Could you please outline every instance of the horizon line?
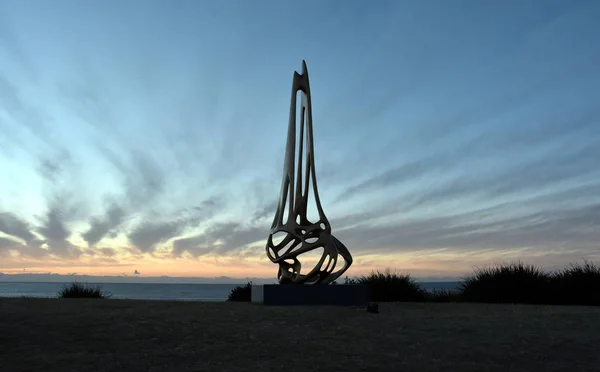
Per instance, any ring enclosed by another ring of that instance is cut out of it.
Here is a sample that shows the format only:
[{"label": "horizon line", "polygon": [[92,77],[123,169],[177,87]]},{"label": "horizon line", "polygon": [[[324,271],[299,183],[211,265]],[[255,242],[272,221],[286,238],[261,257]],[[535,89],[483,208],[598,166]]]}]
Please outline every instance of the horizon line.
[{"label": "horizon line", "polygon": [[[211,283],[195,283],[197,284],[246,284],[241,282],[255,281],[263,283],[266,282],[272,282],[277,283],[277,278],[261,277],[231,277],[227,276],[213,277],[204,277],[166,276],[168,275],[158,276],[124,275],[99,275],[77,274],[39,273],[6,273],[0,272],[0,282],[20,282],[13,279],[30,279],[25,282],[39,282],[37,283],[49,282],[39,279],[54,279],[55,282],[67,282],[71,279],[78,278],[86,278],[104,280],[112,280],[140,281],[149,284],[179,284],[174,281],[182,281],[188,283],[179,283],[182,284],[194,284],[189,282],[196,281],[213,282]],[[426,276],[422,277],[412,277],[415,281],[422,282],[449,282],[460,281],[461,277],[441,276]],[[361,276],[347,276],[352,280]],[[160,280],[157,282],[148,282],[153,280]],[[218,283],[214,281],[222,281]]]}]

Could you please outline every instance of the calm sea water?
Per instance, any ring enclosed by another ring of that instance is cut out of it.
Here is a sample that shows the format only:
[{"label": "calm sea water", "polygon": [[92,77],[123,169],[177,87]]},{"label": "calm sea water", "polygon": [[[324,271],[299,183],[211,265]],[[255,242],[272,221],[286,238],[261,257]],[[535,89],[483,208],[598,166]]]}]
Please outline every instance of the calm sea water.
[{"label": "calm sea water", "polygon": [[[100,285],[104,291],[113,294],[111,298],[122,299],[178,300],[197,301],[225,301],[230,291],[238,284],[161,284],[139,283],[88,283]],[[0,282],[0,297],[23,297],[21,296],[48,298],[56,297],[58,292],[66,283],[8,282]],[[457,287],[458,282],[422,282],[422,287],[428,290],[439,289],[449,289]]]}]

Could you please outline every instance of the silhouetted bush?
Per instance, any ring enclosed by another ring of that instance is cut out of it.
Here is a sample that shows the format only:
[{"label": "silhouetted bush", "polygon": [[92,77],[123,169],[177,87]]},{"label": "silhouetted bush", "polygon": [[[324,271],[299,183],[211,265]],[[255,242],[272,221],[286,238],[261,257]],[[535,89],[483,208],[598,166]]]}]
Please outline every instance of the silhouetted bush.
[{"label": "silhouetted bush", "polygon": [[550,275],[546,273],[541,269],[535,266],[523,264],[522,262],[517,262],[513,263],[505,263],[482,269],[477,269],[471,276],[465,277],[460,285],[461,296],[460,300],[471,302],[537,304],[548,303],[550,298]]},{"label": "silhouetted bush", "polygon": [[392,273],[388,268],[384,272],[374,271],[369,276],[363,276],[357,279],[355,284],[362,284],[370,286],[371,301],[388,302],[417,301],[425,301],[427,292],[413,280],[409,274],[404,274]]},{"label": "silhouetted bush", "polygon": [[551,303],[566,305],[600,305],[600,268],[585,260],[583,265],[579,264],[571,264],[566,268],[555,273],[551,276],[552,294]]},{"label": "silhouetted bush", "polygon": [[471,302],[537,304],[579,305],[593,305],[600,306],[600,268],[587,261],[582,264],[571,264],[566,268],[553,273],[547,272],[539,267],[518,262],[498,263],[487,268],[477,269],[470,275],[463,279],[457,288],[437,289],[426,291],[407,274],[396,274],[387,269],[383,272],[376,271],[367,276],[363,276],[356,279],[345,277],[344,284],[361,284],[368,285],[371,291],[372,301],[415,301],[438,302]]},{"label": "silhouetted bush", "polygon": [[111,295],[104,292],[99,285],[94,286],[82,283],[77,282],[73,282],[68,285],[63,286],[58,293],[58,298],[90,298],[105,299],[110,297]]},{"label": "silhouetted bush", "polygon": [[228,302],[251,302],[251,288],[252,282],[248,282],[245,286],[238,286],[232,289],[227,299]]}]

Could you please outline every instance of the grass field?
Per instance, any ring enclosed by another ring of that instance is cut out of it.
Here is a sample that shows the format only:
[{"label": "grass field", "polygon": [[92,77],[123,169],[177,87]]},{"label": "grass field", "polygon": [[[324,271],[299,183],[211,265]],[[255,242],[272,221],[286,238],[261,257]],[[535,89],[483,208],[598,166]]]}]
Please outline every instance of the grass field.
[{"label": "grass field", "polygon": [[304,371],[537,371],[600,371],[600,308],[514,305],[408,303],[380,304],[380,314],[370,314],[361,308],[307,307],[266,307],[244,303],[213,303],[74,299],[0,299],[0,371],[78,371]]}]

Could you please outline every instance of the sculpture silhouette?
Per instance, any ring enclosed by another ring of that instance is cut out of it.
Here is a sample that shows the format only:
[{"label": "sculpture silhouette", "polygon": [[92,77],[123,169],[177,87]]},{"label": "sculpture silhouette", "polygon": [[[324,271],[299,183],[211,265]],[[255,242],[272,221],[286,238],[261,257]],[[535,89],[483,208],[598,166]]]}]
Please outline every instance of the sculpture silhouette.
[{"label": "sculpture silhouette", "polygon": [[[319,197],[315,172],[313,141],[311,96],[308,73],[305,61],[302,61],[302,74],[294,72],[291,96],[290,112],[282,182],[279,202],[266,246],[267,255],[273,263],[279,264],[278,279],[280,284],[294,283],[327,284],[332,282],[343,274],[352,263],[352,257],[345,246],[331,234],[331,226],[323,211]],[[301,255],[321,248],[323,252],[317,264],[306,274],[301,273],[302,265],[299,259]],[[301,91],[301,117],[299,125],[298,169],[295,173],[297,98],[297,91]],[[319,221],[308,221],[307,214],[310,186],[313,190],[314,200],[319,217]],[[283,239],[275,245],[273,241],[276,235],[283,235]],[[306,169],[303,174],[303,149],[306,149],[305,160]],[[334,272],[340,257],[343,261],[343,266]],[[287,216],[285,212],[287,204]]]}]

